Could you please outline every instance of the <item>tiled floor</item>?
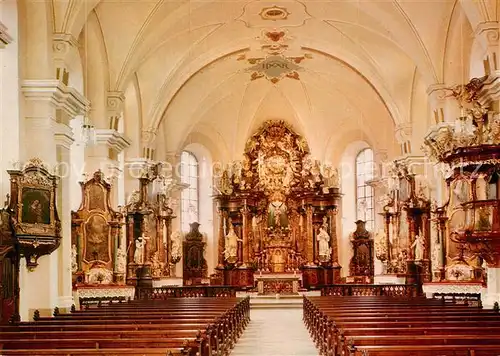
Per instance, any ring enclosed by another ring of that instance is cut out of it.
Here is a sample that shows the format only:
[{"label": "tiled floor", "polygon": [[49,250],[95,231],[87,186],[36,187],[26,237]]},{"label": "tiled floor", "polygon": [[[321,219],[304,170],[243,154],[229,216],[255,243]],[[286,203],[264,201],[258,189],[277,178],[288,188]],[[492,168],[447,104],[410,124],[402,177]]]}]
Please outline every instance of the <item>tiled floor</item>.
[{"label": "tiled floor", "polygon": [[265,310],[259,309],[251,311],[251,321],[233,350],[230,356],[249,356],[253,355],[266,356],[318,356],[316,349],[302,321],[302,309],[296,308],[294,309],[269,309]]}]

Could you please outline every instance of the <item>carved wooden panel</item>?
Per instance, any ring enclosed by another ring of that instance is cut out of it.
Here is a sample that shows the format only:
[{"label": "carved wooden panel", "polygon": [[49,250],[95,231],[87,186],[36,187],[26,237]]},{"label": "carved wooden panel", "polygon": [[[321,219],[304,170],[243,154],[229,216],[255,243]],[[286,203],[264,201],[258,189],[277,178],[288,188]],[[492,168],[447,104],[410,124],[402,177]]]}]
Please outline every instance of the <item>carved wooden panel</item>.
[{"label": "carved wooden panel", "polygon": [[122,216],[111,208],[110,201],[111,185],[104,180],[102,172],[98,171],[94,174],[93,178],[86,182],[81,184],[82,192],[82,200],[79,210],[72,213],[72,234],[73,266],[73,272],[78,283],[110,283],[116,280],[116,275],[125,273],[123,263],[117,260],[117,256],[124,256],[124,251],[119,251],[119,239]]}]

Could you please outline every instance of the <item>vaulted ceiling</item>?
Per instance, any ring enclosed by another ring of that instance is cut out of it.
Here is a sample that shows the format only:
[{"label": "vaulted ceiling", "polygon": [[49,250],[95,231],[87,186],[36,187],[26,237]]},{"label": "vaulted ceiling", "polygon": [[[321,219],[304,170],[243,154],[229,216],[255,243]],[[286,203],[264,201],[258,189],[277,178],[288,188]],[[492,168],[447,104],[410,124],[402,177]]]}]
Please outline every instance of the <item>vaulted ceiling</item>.
[{"label": "vaulted ceiling", "polygon": [[[140,0],[62,1],[54,0],[56,32],[73,31],[75,36],[88,44],[86,56],[106,67],[105,87],[111,91],[135,92],[138,112],[134,120],[141,120],[141,130],[156,132],[163,151],[177,151],[196,136],[205,137],[221,155],[232,159],[242,151],[245,140],[263,121],[270,119],[285,119],[309,140],[312,150],[319,156],[328,154],[338,142],[359,139],[390,151],[395,149],[394,129],[417,120],[427,120],[426,90],[429,85],[455,80],[447,74],[448,68],[458,68],[462,77],[469,71],[462,63],[470,51],[474,26],[482,20],[498,20],[497,1],[462,1],[466,5],[454,0],[426,1],[363,1],[341,0],[334,1],[312,0],[242,1],[238,0],[196,1]],[[252,78],[254,59],[269,56],[269,48],[265,43],[266,32],[280,33],[281,54],[286,58],[303,58],[297,64],[297,75],[274,82],[268,78]]]}]

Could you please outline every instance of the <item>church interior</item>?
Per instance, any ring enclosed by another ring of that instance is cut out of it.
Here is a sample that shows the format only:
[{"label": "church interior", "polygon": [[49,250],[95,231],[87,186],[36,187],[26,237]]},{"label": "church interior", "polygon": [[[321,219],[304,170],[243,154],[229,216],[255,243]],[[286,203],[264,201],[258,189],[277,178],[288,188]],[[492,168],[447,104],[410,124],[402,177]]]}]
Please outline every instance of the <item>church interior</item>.
[{"label": "church interior", "polygon": [[0,7],[0,193],[3,204],[0,210],[0,354],[4,355],[373,356],[492,356],[500,353],[500,0],[375,0],[371,1],[257,0],[1,0]]}]

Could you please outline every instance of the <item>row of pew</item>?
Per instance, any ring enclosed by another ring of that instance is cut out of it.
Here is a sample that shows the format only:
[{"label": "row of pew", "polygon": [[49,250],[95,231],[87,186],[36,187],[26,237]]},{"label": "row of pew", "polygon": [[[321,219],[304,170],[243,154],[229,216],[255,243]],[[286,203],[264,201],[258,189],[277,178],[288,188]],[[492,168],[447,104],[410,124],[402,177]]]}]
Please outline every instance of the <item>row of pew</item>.
[{"label": "row of pew", "polygon": [[235,298],[204,298],[175,298],[158,301],[134,301],[110,304],[64,314],[55,313],[54,317],[38,317],[36,321],[0,326],[0,356],[18,355],[60,355],[71,356],[96,355],[117,356],[121,355],[204,356],[227,356],[250,320],[250,298],[241,299]]},{"label": "row of pew", "polygon": [[318,348],[320,355],[327,356],[500,356],[500,314],[497,310],[447,303],[443,300],[420,297],[355,297],[304,297],[303,314],[304,322]]}]

